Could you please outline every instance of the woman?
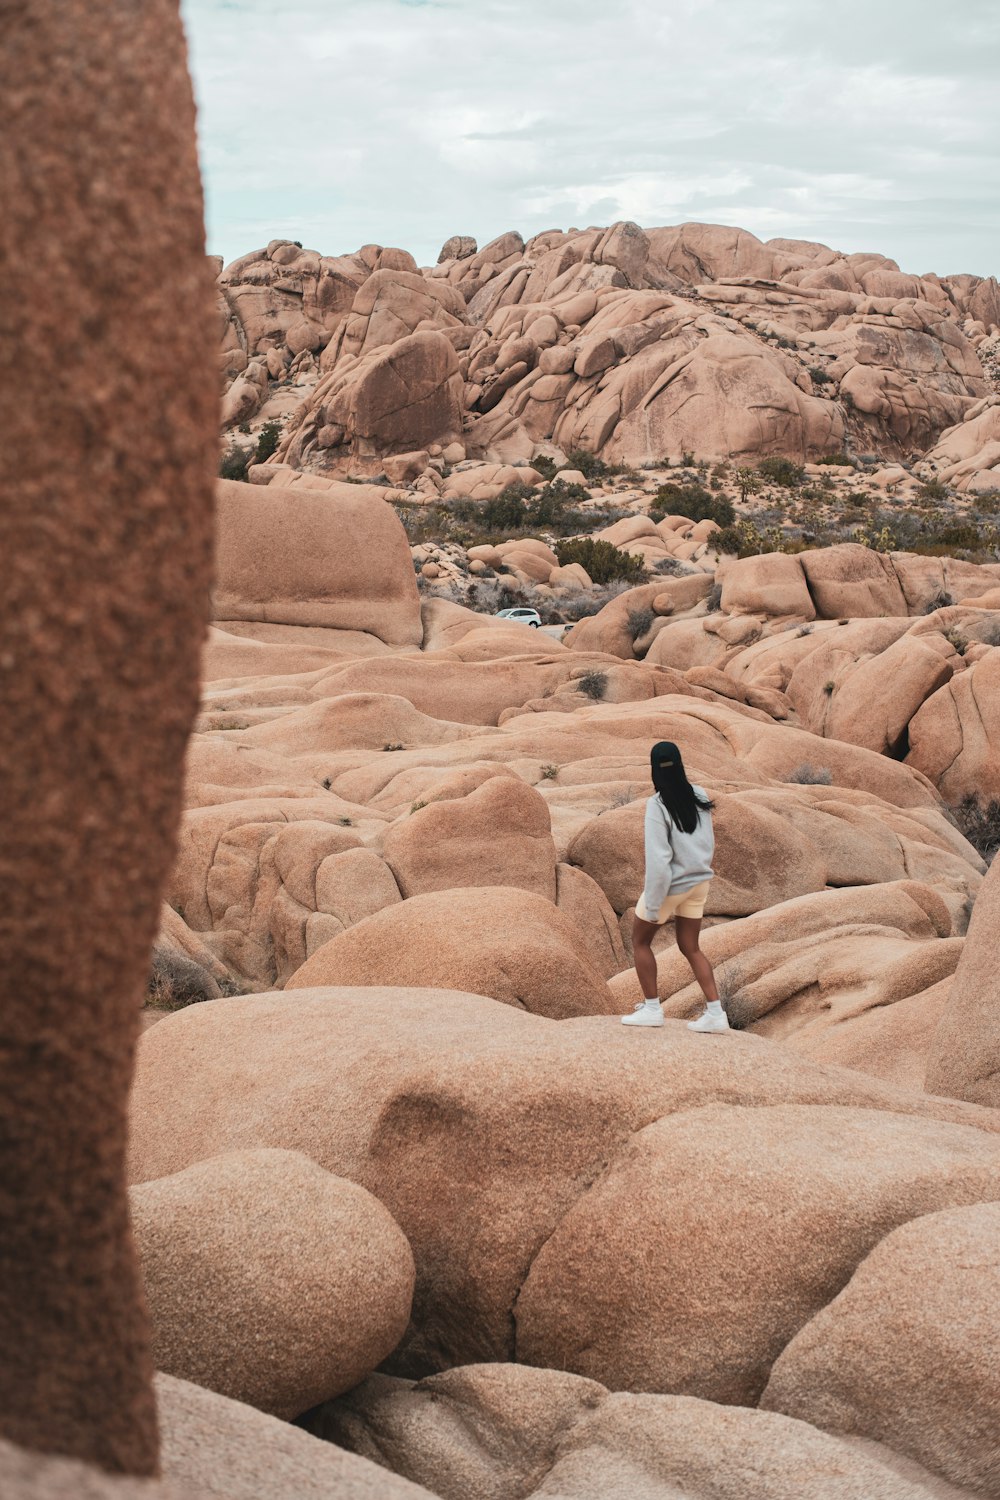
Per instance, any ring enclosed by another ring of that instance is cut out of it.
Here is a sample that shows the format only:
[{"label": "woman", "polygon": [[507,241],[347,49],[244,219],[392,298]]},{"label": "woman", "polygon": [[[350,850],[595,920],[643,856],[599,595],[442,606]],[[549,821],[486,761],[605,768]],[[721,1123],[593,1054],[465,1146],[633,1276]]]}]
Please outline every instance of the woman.
[{"label": "woman", "polygon": [[678,947],[687,960],[706,998],[706,1011],[688,1027],[696,1032],[721,1033],[731,1029],[719,999],[712,966],[699,947],[700,928],[713,871],[714,837],[711,816],[712,804],[704,790],[688,781],[677,745],[660,741],[651,751],[652,782],[656,793],[647,800],[645,819],[645,886],[634,913],[633,942],[635,968],[645,999],[637,1003],[633,1013],[622,1018],[622,1024],[634,1026],[663,1026],[664,1018],[658,995],[657,967],[650,943],[659,925],[674,917]]}]

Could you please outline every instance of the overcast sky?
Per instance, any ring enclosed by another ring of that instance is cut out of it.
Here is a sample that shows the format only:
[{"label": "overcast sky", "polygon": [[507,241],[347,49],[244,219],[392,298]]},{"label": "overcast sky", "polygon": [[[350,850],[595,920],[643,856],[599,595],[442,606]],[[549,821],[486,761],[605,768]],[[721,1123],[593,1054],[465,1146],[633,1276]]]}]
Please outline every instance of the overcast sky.
[{"label": "overcast sky", "polygon": [[844,251],[873,250],[894,257],[907,272],[1000,274],[1000,0],[528,0],[183,0],[200,112],[201,153],[207,193],[209,249],[229,259],[281,236],[333,255],[369,242],[400,245],[428,265],[450,234],[472,234],[482,244],[509,228],[523,233],[632,219],[645,226],[698,220],[739,225],[762,237],[816,238]]}]

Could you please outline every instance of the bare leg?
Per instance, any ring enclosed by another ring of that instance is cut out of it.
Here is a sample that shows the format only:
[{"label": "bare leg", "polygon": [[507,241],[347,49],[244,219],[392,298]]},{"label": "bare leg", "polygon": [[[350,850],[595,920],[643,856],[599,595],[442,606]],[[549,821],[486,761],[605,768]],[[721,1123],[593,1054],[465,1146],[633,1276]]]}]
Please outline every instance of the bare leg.
[{"label": "bare leg", "polygon": [[[702,923],[700,918],[678,917],[676,919],[676,931],[678,948],[688,962],[708,1002],[716,1002],[719,997],[713,970],[710,962],[700,949],[699,936]],[[638,958],[635,966],[638,974]]]},{"label": "bare leg", "polygon": [[657,930],[657,924],[646,921],[636,916],[633,922],[632,938],[635,967],[637,978],[642,988],[643,997],[651,999],[658,996],[656,960],[651,947],[652,938]]}]

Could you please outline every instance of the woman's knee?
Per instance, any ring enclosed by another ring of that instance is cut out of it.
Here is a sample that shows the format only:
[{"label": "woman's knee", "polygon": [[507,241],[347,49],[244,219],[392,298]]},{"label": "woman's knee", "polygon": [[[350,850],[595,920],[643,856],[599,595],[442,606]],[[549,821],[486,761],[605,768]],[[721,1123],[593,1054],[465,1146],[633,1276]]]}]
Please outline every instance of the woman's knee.
[{"label": "woman's knee", "polygon": [[699,938],[697,933],[678,930],[676,937],[678,949],[685,958],[689,959],[699,953]]}]

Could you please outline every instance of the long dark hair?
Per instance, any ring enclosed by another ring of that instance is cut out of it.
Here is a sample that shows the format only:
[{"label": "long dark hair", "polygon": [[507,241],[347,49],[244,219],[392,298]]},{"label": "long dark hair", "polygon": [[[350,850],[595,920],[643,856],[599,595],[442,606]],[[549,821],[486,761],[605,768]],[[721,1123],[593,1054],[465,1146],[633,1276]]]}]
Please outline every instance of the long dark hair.
[{"label": "long dark hair", "polygon": [[711,810],[714,805],[711,801],[697,793],[687,778],[679,748],[673,742],[658,742],[651,750],[651,770],[653,786],[673,822],[686,833],[694,833],[702,812]]}]

